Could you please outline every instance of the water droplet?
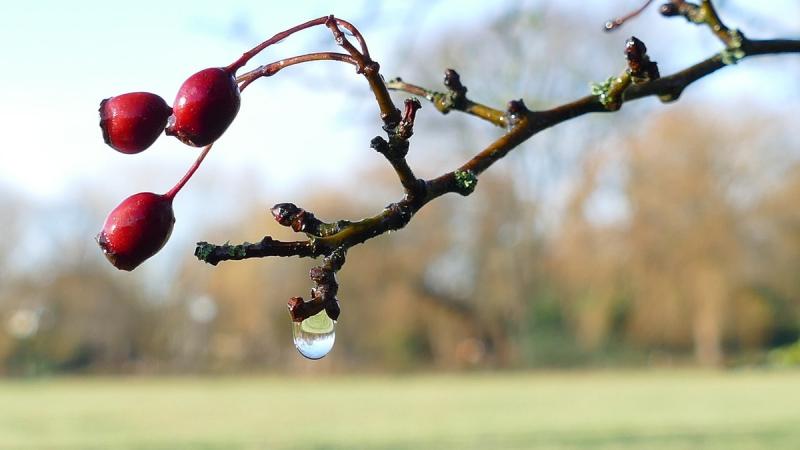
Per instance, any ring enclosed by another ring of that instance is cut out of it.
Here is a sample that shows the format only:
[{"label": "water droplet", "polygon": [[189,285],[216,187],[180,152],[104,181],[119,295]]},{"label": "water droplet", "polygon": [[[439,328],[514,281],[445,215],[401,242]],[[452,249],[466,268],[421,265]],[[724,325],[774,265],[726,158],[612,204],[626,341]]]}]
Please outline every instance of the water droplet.
[{"label": "water droplet", "polygon": [[308,318],[301,322],[293,322],[293,338],[294,344],[300,354],[309,359],[315,360],[320,359],[328,354],[333,347],[335,340],[335,326],[336,322],[330,318],[324,310],[317,314]]}]

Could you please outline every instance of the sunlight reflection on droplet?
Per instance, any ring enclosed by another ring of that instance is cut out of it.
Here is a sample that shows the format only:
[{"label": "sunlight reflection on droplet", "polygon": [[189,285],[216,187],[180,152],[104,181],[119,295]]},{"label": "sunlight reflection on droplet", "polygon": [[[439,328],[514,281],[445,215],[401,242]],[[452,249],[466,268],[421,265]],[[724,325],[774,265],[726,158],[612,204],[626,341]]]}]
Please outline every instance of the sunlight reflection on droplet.
[{"label": "sunlight reflection on droplet", "polygon": [[324,310],[317,314],[308,318],[301,322],[293,322],[293,338],[294,344],[300,354],[309,359],[316,360],[325,356],[332,350],[335,340],[335,326],[336,322],[330,318]]}]

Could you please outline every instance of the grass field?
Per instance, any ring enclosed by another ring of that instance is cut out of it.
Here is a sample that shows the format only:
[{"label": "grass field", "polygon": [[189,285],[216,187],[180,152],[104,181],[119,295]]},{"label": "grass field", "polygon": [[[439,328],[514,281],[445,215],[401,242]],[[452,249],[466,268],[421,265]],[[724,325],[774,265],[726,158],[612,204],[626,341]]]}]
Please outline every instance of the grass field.
[{"label": "grass field", "polygon": [[649,372],[645,371],[413,376],[201,378],[111,378],[12,380],[0,381],[0,449],[450,449],[770,449],[800,449],[800,372]]}]

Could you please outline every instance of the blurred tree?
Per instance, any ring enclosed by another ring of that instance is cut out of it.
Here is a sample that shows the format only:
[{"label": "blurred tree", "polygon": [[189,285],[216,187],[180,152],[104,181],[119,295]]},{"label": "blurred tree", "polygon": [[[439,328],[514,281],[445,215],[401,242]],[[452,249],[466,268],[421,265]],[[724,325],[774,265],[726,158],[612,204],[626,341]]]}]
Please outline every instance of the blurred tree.
[{"label": "blurred tree", "polygon": [[[615,115],[587,117],[543,132],[480,177],[480,187],[469,202],[447,197],[420,211],[399,238],[388,234],[350,251],[347,265],[340,274],[343,318],[335,352],[314,370],[378,367],[393,369],[546,366],[615,361],[616,353],[659,354],[696,359],[701,364],[718,365],[747,352],[759,352],[797,340],[800,288],[796,272],[800,264],[800,219],[795,206],[800,195],[799,149],[790,117],[734,100],[735,108],[700,109],[683,100],[663,114],[645,102],[628,105]],[[309,367],[291,349],[289,321],[282,301],[307,284],[308,260],[261,260],[207,267],[188,255],[155,267],[154,272],[177,273],[170,286],[154,286],[153,278],[115,276],[75,235],[91,236],[100,218],[94,205],[71,198],[36,215],[26,201],[0,191],[4,238],[0,243],[0,365],[4,372],[25,373],[56,370],[227,371],[257,368],[303,370]],[[489,18],[484,27],[453,26],[438,42],[417,42],[409,37],[401,68],[405,77],[433,86],[441,67],[458,67],[473,97],[494,105],[524,93],[530,108],[545,108],[588,93],[587,80],[598,80],[619,71],[620,40],[598,37],[596,23],[568,7],[516,3],[513,9]],[[425,178],[459,162],[502,132],[455,113],[443,118],[426,104],[420,114],[409,159]],[[393,173],[381,167],[353,167],[350,185],[328,186],[321,180],[291,200],[325,218],[360,218],[401,195]],[[225,219],[236,226],[197,220],[211,240],[243,240],[266,234],[293,239],[293,234],[270,220],[266,208],[242,214],[232,206]],[[19,261],[17,242],[41,242],[43,235],[54,249],[30,264],[36,270],[6,270]],[[238,194],[237,204],[264,204],[249,185],[235,178],[225,188]],[[681,48],[664,46],[658,57],[667,60]],[[609,213],[607,190],[623,205]],[[104,189],[94,188],[90,198],[106,195]]]}]

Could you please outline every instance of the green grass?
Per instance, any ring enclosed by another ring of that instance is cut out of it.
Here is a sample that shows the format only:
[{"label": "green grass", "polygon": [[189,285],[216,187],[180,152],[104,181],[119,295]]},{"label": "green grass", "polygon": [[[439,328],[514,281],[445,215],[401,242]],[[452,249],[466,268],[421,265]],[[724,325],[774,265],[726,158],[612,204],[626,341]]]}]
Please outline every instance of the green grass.
[{"label": "green grass", "polygon": [[413,376],[206,378],[110,378],[15,380],[0,381],[0,449],[450,449],[727,449],[800,449],[800,372],[738,372],[734,373],[682,371],[678,372],[599,372]]}]

